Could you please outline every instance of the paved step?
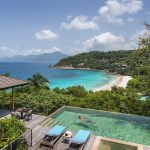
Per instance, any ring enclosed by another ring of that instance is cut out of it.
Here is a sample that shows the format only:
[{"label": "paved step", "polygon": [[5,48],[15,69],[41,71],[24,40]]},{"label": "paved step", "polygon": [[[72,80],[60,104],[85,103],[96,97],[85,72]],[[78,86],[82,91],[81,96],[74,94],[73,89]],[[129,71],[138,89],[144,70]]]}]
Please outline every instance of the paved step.
[{"label": "paved step", "polygon": [[41,125],[45,122],[46,122],[48,118],[47,116],[44,120],[39,123]]},{"label": "paved step", "polygon": [[49,125],[50,128],[56,125],[57,123],[58,125],[58,121],[55,120],[50,124]]},{"label": "paved step", "polygon": [[44,120],[40,125],[45,126],[47,124],[48,124],[49,121],[54,120],[52,118],[48,118]]},{"label": "paved step", "polygon": [[49,126],[56,120],[52,119],[47,123],[47,126]]}]

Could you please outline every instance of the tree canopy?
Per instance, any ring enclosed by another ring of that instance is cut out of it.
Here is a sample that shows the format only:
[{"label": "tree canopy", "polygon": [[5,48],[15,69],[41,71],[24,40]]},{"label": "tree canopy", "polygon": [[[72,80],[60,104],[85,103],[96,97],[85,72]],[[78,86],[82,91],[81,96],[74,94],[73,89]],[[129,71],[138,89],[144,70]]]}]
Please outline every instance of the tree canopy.
[{"label": "tree canopy", "polygon": [[47,78],[43,76],[39,73],[34,74],[31,78],[29,78],[27,79],[31,85],[38,89],[49,89],[49,82]]}]

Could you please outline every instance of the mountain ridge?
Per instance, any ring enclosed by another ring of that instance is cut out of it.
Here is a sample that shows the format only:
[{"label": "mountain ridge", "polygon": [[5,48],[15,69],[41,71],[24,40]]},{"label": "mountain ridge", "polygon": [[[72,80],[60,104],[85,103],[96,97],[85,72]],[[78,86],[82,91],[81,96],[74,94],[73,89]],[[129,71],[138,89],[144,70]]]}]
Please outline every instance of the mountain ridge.
[{"label": "mountain ridge", "polygon": [[48,64],[53,65],[60,61],[62,59],[68,56],[68,55],[65,54],[57,51],[56,52],[50,53],[46,53],[35,55],[30,55],[26,56],[18,55],[11,57],[2,57],[0,58],[0,62],[41,62],[50,63]]}]

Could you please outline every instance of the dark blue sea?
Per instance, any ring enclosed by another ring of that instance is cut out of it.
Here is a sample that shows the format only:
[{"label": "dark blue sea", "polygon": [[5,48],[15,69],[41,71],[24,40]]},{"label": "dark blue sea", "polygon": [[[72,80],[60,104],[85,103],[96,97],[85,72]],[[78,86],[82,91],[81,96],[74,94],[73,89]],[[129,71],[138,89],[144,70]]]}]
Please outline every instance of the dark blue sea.
[{"label": "dark blue sea", "polygon": [[113,80],[116,79],[117,76],[107,74],[107,73],[103,71],[91,70],[66,70],[51,68],[47,67],[49,66],[49,64],[43,63],[0,63],[0,74],[3,73],[10,73],[11,76],[19,79],[23,79],[25,80],[30,77],[34,74],[39,72],[40,73],[44,76],[47,77],[50,82],[50,88],[56,88],[54,87],[65,88],[71,86],[75,86],[79,85],[83,86],[88,90],[97,88],[105,85],[109,83]]}]

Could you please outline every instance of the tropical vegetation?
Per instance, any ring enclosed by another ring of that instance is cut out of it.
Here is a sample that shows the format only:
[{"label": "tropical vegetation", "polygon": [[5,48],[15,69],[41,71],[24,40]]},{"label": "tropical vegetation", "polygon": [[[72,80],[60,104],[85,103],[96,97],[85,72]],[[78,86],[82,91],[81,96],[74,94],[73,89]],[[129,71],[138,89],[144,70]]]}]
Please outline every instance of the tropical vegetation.
[{"label": "tropical vegetation", "polygon": [[[6,146],[11,142],[17,139],[23,134],[26,129],[23,121],[20,121],[14,118],[4,118],[6,119],[1,119],[0,122],[0,148],[2,148]],[[19,150],[18,147],[20,147],[18,142],[17,144],[16,142],[16,145],[14,145],[17,150]]]},{"label": "tropical vegetation", "polygon": [[[59,89],[57,88],[53,90],[49,90],[41,89],[38,91],[33,88],[31,88],[27,91],[21,92],[18,91],[15,95],[17,96],[15,97],[16,103],[16,108],[21,107],[25,107],[32,108],[33,112],[36,113],[40,114],[47,115],[51,113],[59,108],[64,105],[68,105],[86,108],[98,109],[99,110],[114,111],[118,112],[134,114],[141,115],[150,116],[150,99],[149,99],[145,101],[140,101],[137,93],[135,89],[131,90],[130,88],[125,88],[127,89],[113,87],[112,91],[99,91],[97,92],[87,91],[83,88],[85,87],[78,86],[80,87],[70,87],[66,89]],[[10,107],[11,99],[11,93],[7,93],[1,92],[0,95],[0,107],[3,108],[8,108]]]},{"label": "tropical vegetation", "polygon": [[43,77],[40,73],[38,73],[34,74],[30,79],[29,77],[27,80],[30,84],[31,85],[37,89],[43,88],[44,89],[49,89],[49,82],[47,78]]}]

